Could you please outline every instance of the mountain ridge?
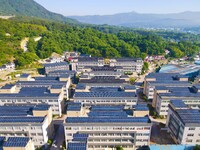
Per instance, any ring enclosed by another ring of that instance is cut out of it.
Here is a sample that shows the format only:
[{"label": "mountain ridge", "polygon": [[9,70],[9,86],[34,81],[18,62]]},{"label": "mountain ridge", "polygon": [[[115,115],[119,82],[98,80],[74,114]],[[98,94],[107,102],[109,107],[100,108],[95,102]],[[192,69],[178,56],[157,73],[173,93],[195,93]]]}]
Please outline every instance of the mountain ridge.
[{"label": "mountain ridge", "polygon": [[77,21],[73,19],[70,19],[62,15],[55,13],[52,12],[48,10],[33,0],[0,0],[0,16],[7,15],[24,16],[34,17],[51,20],[63,22],[76,23],[77,23]]},{"label": "mountain ridge", "polygon": [[97,15],[77,16],[69,16],[67,17],[72,18],[84,23],[95,24],[104,24],[121,26],[132,27],[143,27],[141,26],[148,27],[181,27],[196,26],[200,26],[200,12],[196,12],[188,11],[177,13],[162,14],[144,13],[138,13],[134,11],[133,12],[123,13],[119,13],[111,15]]}]

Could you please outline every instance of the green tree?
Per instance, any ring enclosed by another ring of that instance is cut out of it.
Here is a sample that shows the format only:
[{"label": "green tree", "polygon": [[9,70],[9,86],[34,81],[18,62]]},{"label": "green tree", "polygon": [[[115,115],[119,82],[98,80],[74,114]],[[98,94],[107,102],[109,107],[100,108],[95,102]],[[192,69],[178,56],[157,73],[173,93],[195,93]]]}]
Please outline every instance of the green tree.
[{"label": "green tree", "polygon": [[123,147],[122,146],[118,146],[117,145],[116,150],[123,150]]},{"label": "green tree", "polygon": [[149,67],[149,66],[148,62],[144,62],[144,64],[142,70],[142,74],[146,73],[148,71]]},{"label": "green tree", "polygon": [[132,77],[131,76],[129,80],[130,84],[132,84],[133,86],[134,82],[135,84],[136,78]]},{"label": "green tree", "polygon": [[193,150],[200,150],[200,145],[196,145]]}]

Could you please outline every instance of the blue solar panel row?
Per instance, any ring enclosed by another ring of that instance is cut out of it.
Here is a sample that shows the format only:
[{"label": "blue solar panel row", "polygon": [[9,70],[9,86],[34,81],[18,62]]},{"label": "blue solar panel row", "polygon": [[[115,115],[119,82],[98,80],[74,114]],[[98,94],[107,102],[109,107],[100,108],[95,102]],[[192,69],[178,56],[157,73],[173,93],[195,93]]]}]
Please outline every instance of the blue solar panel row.
[{"label": "blue solar panel row", "polygon": [[119,97],[117,98],[126,97],[136,97],[136,94],[133,92],[76,92],[74,96],[75,97]]},{"label": "blue solar panel row", "polygon": [[127,117],[127,116],[126,112],[104,112],[100,111],[102,112],[90,112],[88,115],[88,116],[93,117],[100,117],[104,116],[105,117],[106,116],[111,117],[109,116],[114,116],[115,117],[116,116]]},{"label": "blue solar panel row", "polygon": [[44,121],[45,117],[0,117],[0,123],[42,123]]},{"label": "blue solar panel row", "polygon": [[68,148],[66,149],[71,150],[87,150],[87,144],[85,143],[68,143]]},{"label": "blue solar panel row", "polygon": [[142,111],[148,111],[149,109],[146,104],[139,104],[135,106],[135,110]]},{"label": "blue solar panel row", "polygon": [[3,147],[25,147],[29,141],[29,138],[25,137],[9,137],[7,141],[3,143]]},{"label": "blue solar panel row", "polygon": [[78,134],[73,134],[73,138],[88,138],[90,136],[87,134],[82,134],[76,133]]},{"label": "blue solar panel row", "polygon": [[89,136],[88,134],[74,134],[73,136],[73,140],[71,141],[76,141],[87,142],[87,140]]},{"label": "blue solar panel row", "polygon": [[170,100],[171,104],[177,108],[188,108],[188,106],[181,100],[171,100],[171,102]]},{"label": "blue solar panel row", "polygon": [[199,124],[200,122],[200,111],[195,109],[179,109],[175,111],[177,112],[177,113],[180,118],[184,124],[192,124],[190,123]]},{"label": "blue solar panel row", "polygon": [[101,105],[95,105],[97,106],[93,105],[91,108],[92,111],[123,111],[124,107],[125,106],[119,105],[115,106]]},{"label": "blue solar panel row", "polygon": [[148,117],[126,117],[116,118],[100,117],[68,117],[66,120],[67,123],[148,123],[149,119]]},{"label": "blue solar panel row", "polygon": [[48,110],[50,106],[48,105],[40,104],[42,105],[29,105],[17,104],[19,105],[15,104],[17,105],[10,105],[0,106],[0,112],[1,116],[25,116],[32,115],[32,110],[36,110],[38,111],[42,110],[42,111],[44,110]]},{"label": "blue solar panel row", "polygon": [[80,111],[81,110],[81,106],[68,106],[67,109],[69,111]]},{"label": "blue solar panel row", "polygon": [[70,65],[66,62],[60,62],[58,63],[53,63],[43,64],[44,67],[51,67],[64,66],[68,66]]},{"label": "blue solar panel row", "polygon": [[50,92],[47,87],[25,87],[21,88],[21,89],[19,93],[0,94],[0,97],[10,97],[8,98],[12,97],[10,98],[15,97],[57,97],[60,95],[58,94],[54,94],[50,93]]}]

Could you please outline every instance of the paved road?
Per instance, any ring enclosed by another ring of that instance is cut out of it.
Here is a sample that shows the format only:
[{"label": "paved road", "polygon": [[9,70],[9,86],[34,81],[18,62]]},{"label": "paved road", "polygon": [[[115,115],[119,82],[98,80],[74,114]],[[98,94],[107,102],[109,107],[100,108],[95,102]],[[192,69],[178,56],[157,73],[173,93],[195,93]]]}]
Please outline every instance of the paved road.
[{"label": "paved road", "polygon": [[54,143],[52,146],[50,150],[61,150],[61,147],[63,143],[64,139],[64,133],[63,135],[64,131],[64,128],[62,124],[60,124],[58,129],[57,130],[54,140],[54,142],[56,146],[55,148]]}]

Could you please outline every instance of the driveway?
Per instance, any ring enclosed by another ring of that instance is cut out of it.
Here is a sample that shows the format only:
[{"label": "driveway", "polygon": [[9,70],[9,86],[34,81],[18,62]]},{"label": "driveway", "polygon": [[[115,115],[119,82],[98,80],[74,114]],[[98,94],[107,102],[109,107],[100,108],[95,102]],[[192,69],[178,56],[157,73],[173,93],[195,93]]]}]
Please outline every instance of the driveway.
[{"label": "driveway", "polygon": [[[56,134],[54,140],[54,141],[51,148],[49,149],[52,150],[61,150],[62,145],[65,139],[64,134],[65,136],[64,131],[64,127],[61,122],[60,124],[59,122],[59,126],[56,132]],[[54,146],[55,143],[56,146]]]}]

